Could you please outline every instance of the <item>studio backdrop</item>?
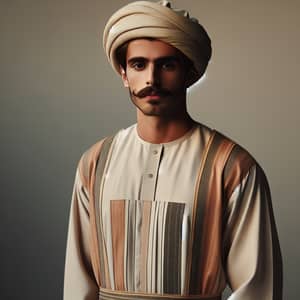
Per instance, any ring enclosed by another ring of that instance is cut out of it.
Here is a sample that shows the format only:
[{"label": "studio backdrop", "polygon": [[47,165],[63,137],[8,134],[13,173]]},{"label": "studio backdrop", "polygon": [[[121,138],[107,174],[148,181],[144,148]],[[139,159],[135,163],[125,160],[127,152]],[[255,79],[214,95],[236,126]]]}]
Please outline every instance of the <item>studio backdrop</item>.
[{"label": "studio backdrop", "polygon": [[[1,0],[0,5],[0,95],[1,99],[0,120],[1,182],[1,268],[0,299],[62,299],[63,279],[66,240],[71,197],[76,167],[81,154],[98,140],[136,122],[135,110],[119,78],[114,72],[106,59],[101,42],[104,25],[113,12],[130,1],[36,0]],[[194,119],[222,132],[244,146],[257,160],[264,170],[269,181],[284,263],[284,299],[297,300],[300,293],[298,281],[300,248],[298,239],[299,233],[299,155],[300,151],[299,126],[299,54],[300,2],[291,0],[285,1],[259,1],[173,0],[173,6],[187,10],[203,24],[212,39],[213,55],[204,79],[190,90],[188,96],[188,110]]]}]

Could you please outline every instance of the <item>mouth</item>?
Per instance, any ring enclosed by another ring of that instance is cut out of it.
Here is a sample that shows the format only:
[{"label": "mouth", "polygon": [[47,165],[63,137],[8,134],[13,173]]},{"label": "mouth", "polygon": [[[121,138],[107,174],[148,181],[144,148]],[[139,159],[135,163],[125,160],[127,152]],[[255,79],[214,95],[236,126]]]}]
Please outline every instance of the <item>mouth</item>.
[{"label": "mouth", "polygon": [[161,95],[157,94],[150,94],[152,95],[147,95],[145,98],[152,100],[159,100],[161,97]]}]

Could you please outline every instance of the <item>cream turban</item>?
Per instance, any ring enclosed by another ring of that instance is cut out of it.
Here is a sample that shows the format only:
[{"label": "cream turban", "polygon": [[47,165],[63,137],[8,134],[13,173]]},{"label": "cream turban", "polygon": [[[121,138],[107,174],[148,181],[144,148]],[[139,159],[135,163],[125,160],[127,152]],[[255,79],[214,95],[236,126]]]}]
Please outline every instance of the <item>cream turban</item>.
[{"label": "cream turban", "polygon": [[188,57],[194,63],[195,73],[192,83],[196,82],[204,73],[211,56],[211,41],[205,29],[200,25],[196,19],[190,18],[188,12],[176,10],[171,8],[170,1],[158,1],[160,2],[138,1],[129,4],[123,7],[113,14],[105,26],[103,37],[103,46],[109,61],[112,65],[116,72],[120,73],[119,63],[116,58],[116,49],[127,41],[139,38],[149,37],[158,39],[171,45],[178,49]]}]

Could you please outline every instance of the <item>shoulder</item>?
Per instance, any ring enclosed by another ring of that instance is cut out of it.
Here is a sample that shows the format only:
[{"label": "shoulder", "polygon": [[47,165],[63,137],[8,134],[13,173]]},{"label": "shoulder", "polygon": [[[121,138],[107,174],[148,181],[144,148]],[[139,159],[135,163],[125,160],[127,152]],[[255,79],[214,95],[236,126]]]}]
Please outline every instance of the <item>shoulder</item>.
[{"label": "shoulder", "polygon": [[238,184],[239,185],[245,177],[250,171],[252,169],[256,169],[256,171],[260,172],[262,176],[265,176],[264,172],[262,168],[252,154],[242,145],[231,138],[218,131],[216,131],[217,136],[222,140],[224,144],[230,144],[232,145],[230,153],[229,153],[224,166],[223,172],[224,188],[227,200]]},{"label": "shoulder", "polygon": [[108,137],[108,136],[98,140],[98,141],[87,148],[81,155],[78,165],[78,171],[83,185],[87,188],[89,187],[90,178],[91,178],[93,171],[95,168],[97,164],[98,158],[102,148],[103,144]]},{"label": "shoulder", "polygon": [[104,137],[88,147],[81,155],[78,165],[78,171],[82,182],[85,187],[89,188],[89,185],[93,176],[94,176],[96,168],[101,151],[104,151],[104,149],[109,149],[113,141],[118,135],[122,129],[117,132],[111,135],[107,136]]},{"label": "shoulder", "polygon": [[85,187],[89,188],[89,184],[92,182],[93,178],[101,151],[105,149],[109,149],[111,145],[121,139],[124,135],[126,136],[133,132],[135,124],[134,124],[126,128],[122,128],[108,136],[106,136],[96,142],[87,148],[81,155],[78,165],[78,171],[82,182]]}]

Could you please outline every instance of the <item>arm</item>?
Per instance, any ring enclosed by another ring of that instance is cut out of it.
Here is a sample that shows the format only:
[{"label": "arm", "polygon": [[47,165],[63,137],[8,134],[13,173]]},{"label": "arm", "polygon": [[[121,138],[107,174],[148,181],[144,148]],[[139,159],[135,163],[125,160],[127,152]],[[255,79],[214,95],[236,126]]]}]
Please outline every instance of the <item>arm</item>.
[{"label": "arm", "polygon": [[271,201],[271,196],[268,182],[263,170],[256,162],[241,179],[241,180],[229,198],[226,214],[226,220],[224,238],[225,260],[225,265],[228,283],[233,292],[228,300],[252,300],[256,299],[271,300],[282,300],[282,261]]},{"label": "arm", "polygon": [[82,177],[80,172],[80,168],[78,166],[76,173],[71,204],[68,234],[65,265],[64,288],[64,300],[94,300],[98,299],[98,286],[93,272],[90,253],[90,232],[89,199],[87,190],[83,183]]}]

